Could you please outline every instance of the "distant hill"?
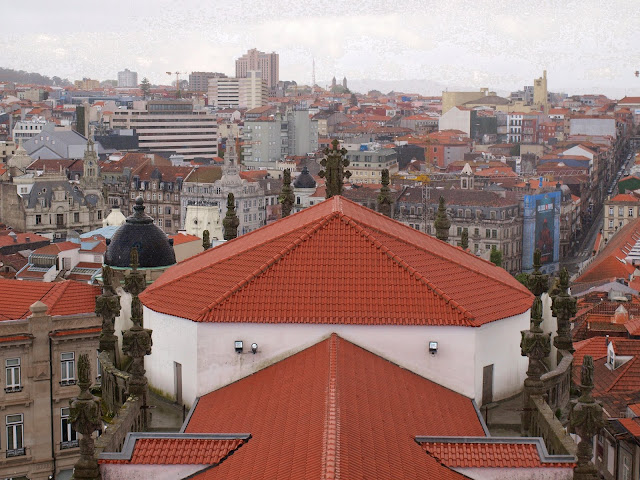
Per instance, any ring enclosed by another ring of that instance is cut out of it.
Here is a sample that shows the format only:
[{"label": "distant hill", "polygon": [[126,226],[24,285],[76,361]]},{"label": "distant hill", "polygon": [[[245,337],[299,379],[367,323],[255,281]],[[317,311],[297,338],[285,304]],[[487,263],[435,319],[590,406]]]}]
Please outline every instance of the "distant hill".
[{"label": "distant hill", "polygon": [[58,86],[64,86],[71,85],[71,82],[67,79],[63,79],[54,75],[52,78],[33,72],[28,72],[21,70],[16,70],[0,67],[0,82],[10,82],[22,84],[33,84],[47,86],[57,85]]}]

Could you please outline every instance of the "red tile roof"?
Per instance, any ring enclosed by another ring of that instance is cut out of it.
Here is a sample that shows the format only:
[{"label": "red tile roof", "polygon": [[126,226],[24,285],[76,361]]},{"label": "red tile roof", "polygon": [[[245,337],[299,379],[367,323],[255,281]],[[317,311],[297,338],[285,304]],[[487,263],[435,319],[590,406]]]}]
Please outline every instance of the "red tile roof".
[{"label": "red tile roof", "polygon": [[169,269],[140,296],[143,303],[152,310],[197,321],[218,322],[430,325],[480,326],[485,323],[523,313],[530,308],[533,298],[529,291],[504,270],[477,257],[341,197],[333,198],[195,256]]},{"label": "red tile roof", "polygon": [[6,336],[0,337],[0,342],[22,341],[31,339],[32,337],[24,335],[16,335],[12,336]]},{"label": "red tile roof", "polygon": [[630,433],[636,437],[640,437],[640,424],[637,418],[621,418],[617,421]]},{"label": "red tile roof", "polygon": [[622,227],[609,241],[605,247],[596,257],[583,273],[574,281],[577,283],[592,282],[604,279],[615,278],[620,278],[628,280],[629,276],[636,269],[633,265],[627,264],[624,260],[632,248],[640,238],[640,219],[634,219]]},{"label": "red tile roof", "polygon": [[628,194],[624,193],[626,194],[618,194],[609,200],[608,203],[612,202],[621,203],[619,202],[638,204],[636,203],[640,203],[640,199],[634,196],[635,195]]},{"label": "red tile roof", "polygon": [[32,252],[36,254],[51,255],[57,255],[63,251],[76,249],[80,249],[80,244],[68,241],[64,242],[58,243],[52,243],[49,245],[37,249]]},{"label": "red tile roof", "polygon": [[99,287],[73,281],[69,281],[50,283],[41,283],[16,280],[0,279],[0,320],[18,319],[25,318],[31,315],[29,307],[37,301],[41,301],[49,307],[48,313],[52,316],[91,313],[95,312],[95,299],[101,292]]},{"label": "red tile roof", "polygon": [[314,478],[375,479],[466,479],[426,454],[414,440],[417,434],[439,435],[484,436],[484,431],[471,400],[406,370],[333,334],[330,338],[258,372],[200,398],[186,427],[185,433],[250,432],[252,439],[221,465],[194,476],[195,479],[263,479],[286,478],[292,480]]},{"label": "red tile roof", "polygon": [[573,468],[575,462],[542,462],[536,445],[532,443],[515,443],[519,439],[513,438],[514,443],[475,443],[471,441],[457,442],[442,441],[434,442],[419,442],[424,451],[443,464],[453,468],[533,468],[548,467]]},{"label": "red tile roof", "polygon": [[17,245],[29,243],[44,242],[51,241],[47,238],[33,233],[26,233],[12,232],[16,234],[15,240],[14,242],[13,236],[9,235],[10,232],[6,230],[0,232],[0,247],[9,246],[14,244]]},{"label": "red tile roof", "polygon": [[172,238],[174,241],[173,245],[175,246],[178,245],[191,242],[197,241],[202,242],[202,239],[194,235],[183,233],[179,233],[174,235],[169,235],[169,238]]},{"label": "red tile roof", "polygon": [[102,329],[101,327],[90,327],[86,328],[78,329],[62,330],[56,331],[49,334],[54,337],[68,336],[73,335],[85,334],[100,333]]},{"label": "red tile roof", "polygon": [[130,460],[102,459],[98,463],[105,464],[141,464],[174,465],[182,464],[209,465],[218,464],[245,443],[248,440],[239,438],[233,439],[199,438],[137,438]]}]

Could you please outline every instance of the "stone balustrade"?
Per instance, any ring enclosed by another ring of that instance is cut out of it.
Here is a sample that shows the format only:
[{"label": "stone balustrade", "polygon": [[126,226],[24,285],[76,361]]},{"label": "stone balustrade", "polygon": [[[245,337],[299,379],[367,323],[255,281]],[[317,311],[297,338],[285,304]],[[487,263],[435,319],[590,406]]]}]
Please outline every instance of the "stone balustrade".
[{"label": "stone balustrade", "polygon": [[543,397],[539,395],[532,395],[530,398],[531,417],[530,436],[535,437],[540,437],[543,439],[548,451],[550,455],[576,455],[577,447],[574,441],[557,418]]},{"label": "stone balustrade", "polygon": [[96,458],[103,452],[120,452],[128,432],[138,432],[143,431],[144,420],[143,405],[143,400],[137,397],[130,396],[118,410],[110,425],[109,424],[104,433],[96,440],[95,449],[95,454]]},{"label": "stone balustrade", "polygon": [[102,397],[103,403],[106,407],[108,415],[115,415],[121,406],[124,405],[129,394],[129,386],[130,374],[122,371],[116,368],[107,352],[101,352],[99,355],[99,360],[102,370],[101,381]]},{"label": "stone balustrade", "polygon": [[540,379],[544,384],[544,388],[548,405],[554,412],[558,409],[565,411],[569,404],[570,400],[570,393],[573,356],[567,351],[559,350],[562,359],[554,369],[542,375]]}]

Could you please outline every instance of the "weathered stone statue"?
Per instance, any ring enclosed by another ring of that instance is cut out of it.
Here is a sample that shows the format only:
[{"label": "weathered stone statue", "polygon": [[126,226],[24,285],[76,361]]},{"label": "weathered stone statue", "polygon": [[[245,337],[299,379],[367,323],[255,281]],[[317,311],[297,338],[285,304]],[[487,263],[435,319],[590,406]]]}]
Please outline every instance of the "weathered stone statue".
[{"label": "weathered stone statue", "polygon": [[464,228],[461,234],[461,240],[460,245],[462,249],[466,250],[469,248],[468,233],[468,229]]},{"label": "weathered stone statue", "polygon": [[79,441],[80,457],[74,466],[73,478],[77,480],[84,479],[100,479],[99,467],[95,453],[95,446],[92,434],[101,427],[101,412],[99,400],[90,393],[91,379],[89,358],[87,354],[81,354],[78,361],[78,385],[81,389],[78,397],[70,403],[70,420],[75,431],[82,435]]},{"label": "weathered stone statue", "polygon": [[233,194],[229,192],[227,200],[227,210],[226,215],[223,221],[224,233],[224,240],[231,240],[237,237],[237,231],[239,224],[239,220],[236,214],[235,207],[235,199]]},{"label": "weathered stone statue", "polygon": [[378,209],[379,212],[391,218],[392,205],[393,201],[391,197],[391,192],[389,186],[389,169],[383,169],[381,173],[382,175],[382,186],[379,194],[377,199]]},{"label": "weathered stone statue", "polygon": [[139,271],[138,270],[139,263],[138,258],[138,251],[136,247],[133,247],[130,252],[130,262],[131,270],[125,278],[125,283],[124,290],[134,296],[139,295],[146,287],[146,275]]},{"label": "weathered stone statue", "polygon": [[447,242],[449,235],[449,229],[451,224],[450,220],[447,215],[445,201],[442,195],[439,200],[439,204],[437,213],[435,218],[434,225],[436,232],[436,238],[443,241]]},{"label": "weathered stone statue", "polygon": [[604,424],[602,407],[599,402],[595,401],[590,394],[594,387],[593,378],[594,367],[592,356],[585,356],[583,360],[580,385],[581,395],[577,400],[573,400],[570,416],[570,427],[580,438],[577,451],[577,464],[574,468],[574,480],[596,480],[600,478],[596,468],[591,461],[593,449],[593,437],[597,434]]},{"label": "weathered stone statue", "polygon": [[343,148],[338,149],[339,143],[337,139],[332,140],[332,148],[325,148],[324,153],[325,157],[321,161],[321,166],[325,168],[318,173],[321,178],[325,178],[326,194],[327,199],[337,195],[341,195],[342,193],[344,178],[348,179],[351,175],[351,171],[345,170],[349,165],[349,161],[345,157],[347,150]]},{"label": "weathered stone statue", "polygon": [[111,267],[106,265],[102,267],[103,287],[103,293],[96,300],[95,313],[102,318],[102,328],[100,336],[99,350],[104,351],[109,353],[112,363],[116,361],[115,355],[117,339],[115,333],[114,324],[115,318],[119,315],[121,308],[120,299],[115,290],[113,283],[113,273]]},{"label": "weathered stone statue", "polygon": [[282,206],[282,218],[290,215],[295,199],[295,198],[291,184],[291,173],[290,169],[285,169],[283,173],[283,184],[279,200]]}]

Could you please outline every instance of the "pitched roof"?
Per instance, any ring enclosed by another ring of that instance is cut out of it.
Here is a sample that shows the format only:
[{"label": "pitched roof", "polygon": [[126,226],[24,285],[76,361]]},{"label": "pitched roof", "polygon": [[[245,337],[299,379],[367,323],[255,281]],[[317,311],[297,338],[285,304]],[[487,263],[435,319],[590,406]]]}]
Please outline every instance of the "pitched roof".
[{"label": "pitched roof", "polygon": [[480,439],[476,441],[472,439],[444,439],[422,441],[419,437],[417,440],[425,451],[443,464],[453,468],[538,468],[542,467],[563,468],[572,468],[576,463],[571,461],[557,462],[543,461],[536,443],[519,443],[523,439],[511,438],[504,442],[497,442],[495,438],[487,440]]},{"label": "pitched roof", "polygon": [[169,269],[140,296],[144,305],[155,311],[198,321],[215,322],[431,325],[477,326],[528,311],[532,303],[531,293],[503,269],[461,250],[341,197],[333,198],[197,255]]},{"label": "pitched roof", "polygon": [[70,315],[86,313],[93,313],[95,309],[95,298],[101,293],[99,287],[73,281],[67,281],[51,283],[43,283],[27,281],[0,279],[0,320],[18,319],[25,318],[31,315],[29,307],[38,300],[49,306],[48,314],[53,316],[62,315]]},{"label": "pitched roof", "polygon": [[406,370],[335,335],[323,341],[256,373],[200,398],[185,429],[185,433],[234,432],[251,432],[252,439],[220,465],[194,476],[195,479],[259,479],[286,478],[291,480],[313,478],[435,479],[461,479],[465,477],[442,465],[424,452],[414,439],[417,434],[483,436],[484,430],[471,400]]},{"label": "pitched roof", "polygon": [[[218,464],[247,442],[248,438],[219,438],[224,436],[203,435],[186,437],[186,436],[166,434],[146,435],[134,434],[129,442],[133,442],[132,450],[127,453],[128,459],[112,458],[101,458],[99,464],[144,464],[167,465],[186,465],[190,464],[203,465],[211,465]],[[108,457],[125,456],[123,455],[111,455]]]},{"label": "pitched roof", "polygon": [[575,281],[576,283],[591,282],[603,279],[616,278],[621,278],[627,280],[629,276],[636,268],[632,265],[627,263],[624,260],[632,248],[640,238],[640,219],[634,219],[622,227],[609,241],[604,249],[597,255],[593,261],[587,268]]},{"label": "pitched roof", "polygon": [[33,254],[52,255],[58,255],[60,252],[70,250],[76,249],[80,249],[80,244],[69,241],[65,241],[67,242],[52,243],[43,247],[34,250]]}]

